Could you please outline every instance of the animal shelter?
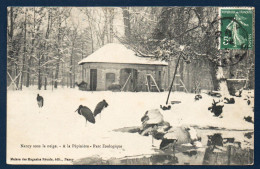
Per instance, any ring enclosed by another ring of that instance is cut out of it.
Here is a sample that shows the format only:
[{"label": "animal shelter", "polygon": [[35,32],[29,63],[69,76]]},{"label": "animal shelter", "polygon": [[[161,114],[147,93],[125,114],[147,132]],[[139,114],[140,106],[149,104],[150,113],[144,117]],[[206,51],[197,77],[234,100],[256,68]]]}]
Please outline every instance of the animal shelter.
[{"label": "animal shelter", "polygon": [[158,92],[167,87],[165,82],[166,76],[167,67],[168,63],[163,61],[147,58],[137,56],[133,50],[129,49],[123,44],[110,43],[105,45],[93,53],[82,60],[77,64],[83,66],[83,81],[88,83],[87,89],[91,91],[98,91],[109,90],[112,86],[117,86],[119,91],[130,91],[134,92],[143,91],[158,91]]}]

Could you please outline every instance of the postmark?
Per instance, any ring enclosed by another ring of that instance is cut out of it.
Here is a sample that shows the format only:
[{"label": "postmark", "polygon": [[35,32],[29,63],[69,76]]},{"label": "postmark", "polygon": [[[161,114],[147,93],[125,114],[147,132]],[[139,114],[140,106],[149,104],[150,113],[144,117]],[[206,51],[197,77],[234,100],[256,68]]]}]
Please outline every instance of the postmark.
[{"label": "postmark", "polygon": [[220,49],[252,49],[253,47],[253,8],[220,8],[220,15],[221,19],[220,30],[221,34],[220,41]]}]

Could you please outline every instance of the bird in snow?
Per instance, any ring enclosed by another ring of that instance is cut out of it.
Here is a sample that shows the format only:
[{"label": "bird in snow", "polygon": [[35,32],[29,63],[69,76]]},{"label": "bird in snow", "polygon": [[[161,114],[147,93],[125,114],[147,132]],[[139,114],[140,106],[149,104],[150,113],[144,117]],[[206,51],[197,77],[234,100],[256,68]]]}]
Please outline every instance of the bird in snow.
[{"label": "bird in snow", "polygon": [[78,112],[78,114],[83,116],[86,120],[86,125],[88,120],[91,124],[92,123],[95,124],[95,120],[94,116],[92,112],[88,107],[81,105],[80,105],[76,111],[75,112],[79,111]]},{"label": "bird in snow", "polygon": [[104,108],[108,106],[108,102],[107,104],[106,100],[103,100],[97,104],[94,111],[94,117],[98,115],[99,113],[100,115],[101,118],[101,112]]},{"label": "bird in snow", "polygon": [[43,107],[44,100],[43,97],[38,94],[37,95],[37,101],[38,105],[40,108]]}]

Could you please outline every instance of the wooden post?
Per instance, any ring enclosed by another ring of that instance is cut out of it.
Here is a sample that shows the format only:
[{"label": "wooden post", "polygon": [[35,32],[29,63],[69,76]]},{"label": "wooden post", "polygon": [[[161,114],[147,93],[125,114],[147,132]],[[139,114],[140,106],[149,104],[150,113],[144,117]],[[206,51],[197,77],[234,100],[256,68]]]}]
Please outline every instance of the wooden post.
[{"label": "wooden post", "polygon": [[181,79],[180,78],[180,82],[187,93],[188,93],[188,91],[186,87],[185,86],[185,85]]},{"label": "wooden post", "polygon": [[124,89],[131,76],[131,72],[128,78],[125,83],[121,89],[121,91]]},{"label": "wooden post", "polygon": [[7,73],[11,80],[11,84],[9,85],[7,89],[13,84],[15,86],[16,90],[18,90],[18,86],[15,84],[17,83],[15,83],[17,78],[20,77],[21,72],[13,79],[9,73],[8,71]]},{"label": "wooden post", "polygon": [[146,76],[146,84],[148,92],[150,92],[148,79],[146,75],[145,78]]},{"label": "wooden post", "polygon": [[[148,76],[150,76],[154,84],[155,85],[151,85],[151,86],[155,86],[157,89],[159,93],[160,91],[160,90],[155,80],[151,74],[147,74],[146,76],[146,80]],[[148,79],[147,81],[147,85],[150,85],[148,83]],[[149,92],[149,88],[148,86],[148,90]]]},{"label": "wooden post", "polygon": [[170,91],[171,92],[174,81],[177,71],[177,70],[181,56],[182,56],[182,53],[181,53],[178,59],[175,69],[173,79],[171,83],[171,84],[168,95],[166,102],[166,106],[168,104],[168,100],[170,95]]}]

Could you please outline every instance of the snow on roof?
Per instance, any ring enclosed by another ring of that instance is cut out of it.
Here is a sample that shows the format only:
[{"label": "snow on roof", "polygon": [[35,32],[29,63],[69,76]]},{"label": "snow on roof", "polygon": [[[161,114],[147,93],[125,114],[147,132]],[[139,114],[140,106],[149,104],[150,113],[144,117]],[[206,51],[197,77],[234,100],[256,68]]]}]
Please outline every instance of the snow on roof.
[{"label": "snow on roof", "polygon": [[105,45],[96,51],[79,62],[78,61],[79,66],[80,64],[89,63],[116,63],[135,64],[142,64],[157,65],[161,65],[166,66],[169,64],[166,62],[157,60],[149,58],[139,57],[137,56],[135,52],[129,49],[122,44],[110,43]]}]

